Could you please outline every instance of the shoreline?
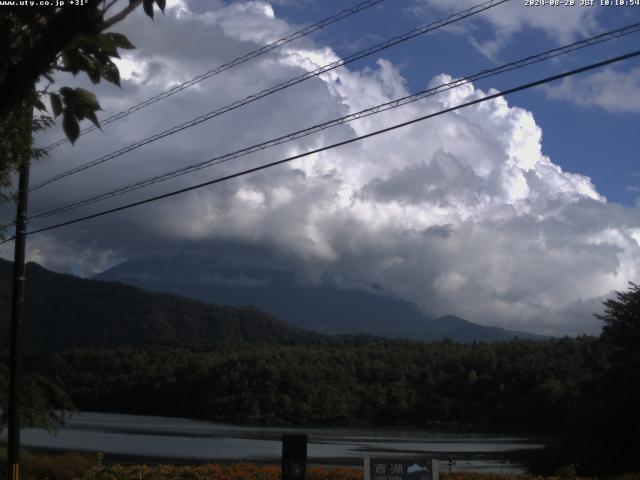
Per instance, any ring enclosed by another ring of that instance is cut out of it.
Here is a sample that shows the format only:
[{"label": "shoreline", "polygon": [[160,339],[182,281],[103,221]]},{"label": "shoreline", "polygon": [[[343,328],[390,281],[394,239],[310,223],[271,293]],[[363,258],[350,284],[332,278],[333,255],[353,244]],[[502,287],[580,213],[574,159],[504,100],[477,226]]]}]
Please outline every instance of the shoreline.
[{"label": "shoreline", "polygon": [[[439,472],[444,473],[469,472],[484,473],[499,473],[521,475],[530,474],[528,462],[522,457],[523,452],[515,452],[511,455],[500,455],[501,458],[485,454],[475,454],[471,453],[448,455],[429,454],[421,453],[393,456],[400,458],[418,458],[431,457],[440,461]],[[128,466],[141,465],[156,467],[163,465],[181,466],[228,465],[241,464],[251,464],[259,466],[281,466],[281,458],[237,458],[218,459],[177,456],[154,456],[103,452],[103,464]],[[352,468],[363,469],[364,456],[362,457],[308,457],[307,466],[329,468],[348,467]],[[63,449],[24,446],[31,455],[62,456],[66,454],[77,454],[96,458],[97,464],[97,452],[83,450]],[[450,457],[455,461],[454,466],[450,471],[447,462]],[[481,466],[474,462],[482,462]]]}]

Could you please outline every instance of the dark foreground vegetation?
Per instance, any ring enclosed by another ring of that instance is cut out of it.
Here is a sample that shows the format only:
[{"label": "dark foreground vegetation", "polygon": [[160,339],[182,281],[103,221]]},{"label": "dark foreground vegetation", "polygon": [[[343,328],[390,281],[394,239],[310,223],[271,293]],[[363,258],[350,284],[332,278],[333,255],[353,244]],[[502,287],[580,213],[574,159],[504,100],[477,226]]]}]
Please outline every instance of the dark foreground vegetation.
[{"label": "dark foreground vegetation", "polygon": [[633,284],[630,290],[605,303],[604,328],[600,338],[589,337],[554,339],[541,341],[517,340],[496,343],[460,344],[448,341],[430,343],[360,338],[342,338],[340,342],[295,344],[245,343],[205,346],[140,346],[33,354],[24,361],[33,375],[24,398],[38,424],[55,423],[54,408],[68,408],[68,395],[79,409],[86,410],[189,417],[228,422],[313,425],[401,425],[419,428],[438,427],[553,432],[556,438],[540,463],[539,470],[551,473],[563,466],[582,475],[602,475],[640,472],[640,289]]},{"label": "dark foreground vegetation", "polygon": [[224,347],[172,347],[122,348],[114,350],[80,350],[30,357],[34,369],[63,387],[81,410],[192,417],[218,421],[271,424],[319,424],[426,425],[430,423],[453,423],[478,427],[525,425],[555,430],[560,429],[583,397],[595,371],[604,360],[604,352],[596,338],[585,338],[538,341],[523,341],[470,345],[448,342],[430,343],[384,340],[361,344],[295,346],[240,344]]},{"label": "dark foreground vegetation", "polygon": [[629,332],[616,341],[610,328],[601,339],[587,337],[541,341],[518,341],[471,345],[449,342],[429,343],[384,340],[358,344],[299,346],[241,344],[224,347],[151,347],[96,351],[82,350],[30,357],[32,368],[64,388],[80,409],[192,417],[220,421],[279,424],[335,425],[340,424],[407,425],[415,427],[451,426],[476,428],[555,432],[558,439],[547,452],[539,468],[549,474],[566,464],[576,464],[580,474],[640,471],[640,444],[638,440],[638,370],[634,370],[632,352],[624,351],[619,342],[627,342]]},{"label": "dark foreground vegetation", "polygon": [[[281,466],[269,465],[259,465],[247,463],[229,464],[206,464],[190,466],[178,465],[127,465],[113,464],[107,460],[102,465],[98,465],[95,456],[76,453],[69,453],[58,455],[41,455],[27,452],[23,456],[21,479],[28,480],[182,480],[281,480]],[[307,480],[362,480],[363,476],[362,469],[351,467],[312,467],[307,468]],[[0,452],[0,480],[5,478],[4,464],[6,455]],[[454,480],[495,480],[488,476],[480,478],[474,476],[466,478],[457,478]]]},{"label": "dark foreground vegetation", "polygon": [[[105,459],[104,465],[98,465],[95,456],[85,454],[71,453],[56,455],[43,455],[26,452],[23,456],[23,468],[21,477],[25,480],[176,480],[184,479],[195,480],[281,480],[281,469],[279,465],[258,465],[250,463],[216,463],[187,466],[166,464],[150,465],[128,464],[124,465],[112,463]],[[544,477],[532,475],[484,474],[466,472],[452,473],[440,473],[440,479],[446,480],[591,480],[586,477],[567,476],[567,470],[561,470],[557,475]],[[363,469],[356,467],[340,467],[308,466],[307,471],[307,480],[363,480]],[[640,474],[628,474],[623,476],[607,477],[611,480],[640,480]],[[4,464],[4,454],[0,451],[0,469]],[[0,478],[4,478],[4,468],[0,472]]]},{"label": "dark foreground vegetation", "polygon": [[[259,465],[247,463],[227,464],[206,464],[190,466],[164,465],[121,465],[108,462],[101,466],[97,465],[95,457],[83,454],[70,453],[61,455],[25,455],[21,479],[27,480],[178,480],[182,479],[197,480],[281,480],[281,467],[274,465]],[[307,480],[363,480],[363,469],[355,467],[335,467],[311,466],[307,469]],[[440,473],[441,480],[568,480],[567,476],[542,477],[531,475],[513,475],[483,474],[463,472],[450,474]],[[640,480],[640,474],[609,478],[620,480]],[[577,480],[590,480],[583,477],[573,477]],[[4,460],[0,458],[0,464]]]}]

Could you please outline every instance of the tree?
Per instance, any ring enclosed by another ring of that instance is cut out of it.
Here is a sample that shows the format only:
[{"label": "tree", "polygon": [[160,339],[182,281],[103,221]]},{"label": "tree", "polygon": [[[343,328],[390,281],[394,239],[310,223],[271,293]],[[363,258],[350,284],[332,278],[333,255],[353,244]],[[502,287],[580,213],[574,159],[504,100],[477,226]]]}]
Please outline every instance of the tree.
[{"label": "tree", "polygon": [[[11,183],[11,174],[32,158],[41,158],[46,152],[32,148],[31,133],[49,127],[54,123],[45,106],[44,96],[48,96],[53,117],[62,117],[62,126],[67,137],[73,144],[79,135],[79,122],[86,119],[100,126],[96,113],[102,108],[94,94],[85,89],[65,87],[53,90],[55,72],[86,73],[94,84],[102,79],[120,86],[119,70],[112,59],[119,56],[118,49],[135,48],[124,35],[105,31],[125,18],[141,4],[146,14],[153,19],[155,5],[164,12],[166,0],[85,0],[81,6],[68,1],[59,7],[5,6],[0,10],[0,195],[6,199],[9,195],[5,192]],[[34,116],[34,109],[40,112]]]},{"label": "tree", "polygon": [[601,433],[605,440],[605,451],[610,453],[609,461],[613,470],[619,472],[640,472],[640,286],[630,282],[628,292],[615,292],[615,299],[610,299],[604,302],[605,310],[603,315],[596,315],[604,324],[600,340],[605,349],[608,362],[602,380],[602,417],[607,419],[606,428]]},{"label": "tree", "polygon": [[[75,410],[74,404],[66,391],[57,384],[41,375],[33,373],[25,377],[21,390],[21,419],[24,426],[39,428],[51,431],[62,425],[66,417]],[[0,365],[0,433],[7,427],[8,419],[7,415],[8,391],[8,368],[4,365]]]},{"label": "tree", "polygon": [[595,315],[599,319],[605,323],[602,330],[601,341],[608,347],[610,362],[630,376],[628,380],[638,380],[640,375],[640,286],[630,282],[630,289],[626,292],[616,292],[616,298],[604,301],[605,311],[603,315]]},{"label": "tree", "polygon": [[[20,191],[16,224],[16,258],[14,274],[14,299],[12,310],[12,334],[8,409],[2,404],[1,420],[11,419],[9,427],[9,463],[13,466],[19,465],[19,436],[11,434],[19,431],[18,418],[25,425],[51,427],[64,418],[55,411],[71,405],[63,391],[42,377],[32,377],[20,390],[18,379],[20,345],[18,332],[21,324],[24,282],[24,248],[29,161],[44,155],[44,150],[33,149],[32,132],[50,127],[54,122],[47,112],[43,97],[48,95],[52,116],[62,118],[62,126],[67,137],[73,144],[80,134],[80,121],[87,119],[99,126],[96,112],[101,109],[96,96],[88,90],[63,86],[57,90],[53,90],[56,72],[86,73],[94,84],[103,79],[119,86],[119,71],[112,59],[119,56],[118,48],[134,48],[124,35],[105,31],[125,18],[141,4],[149,18],[154,16],[154,3],[164,12],[165,0],[82,0],[82,2],[59,1],[57,6],[5,5],[0,10],[0,196],[6,199],[10,196],[2,192],[11,185],[11,173],[20,171]],[[23,414],[19,416],[18,404],[23,406]]]},{"label": "tree", "polygon": [[615,297],[604,301],[604,313],[594,315],[604,323],[598,345],[601,353],[598,364],[592,369],[592,376],[585,381],[582,387],[583,395],[572,406],[570,420],[559,442],[551,447],[545,462],[556,467],[577,464],[578,474],[606,476],[640,471],[640,286],[631,282],[627,292],[615,292]]}]

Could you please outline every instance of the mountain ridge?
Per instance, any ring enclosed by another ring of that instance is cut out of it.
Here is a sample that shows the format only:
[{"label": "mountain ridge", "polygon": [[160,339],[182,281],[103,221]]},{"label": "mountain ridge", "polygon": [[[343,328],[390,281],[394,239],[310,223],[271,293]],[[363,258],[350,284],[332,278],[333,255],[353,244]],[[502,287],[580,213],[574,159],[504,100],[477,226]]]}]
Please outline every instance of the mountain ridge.
[{"label": "mountain ridge", "polygon": [[453,315],[438,317],[428,317],[414,304],[402,298],[383,291],[379,285],[373,285],[369,291],[352,288],[339,288],[331,284],[303,285],[291,270],[262,256],[257,260],[249,256],[226,255],[222,258],[193,255],[143,257],[123,262],[99,274],[95,278],[126,283],[152,291],[169,292],[217,304],[241,305],[251,304],[292,325],[325,334],[362,334],[427,341],[449,339],[462,342],[510,340],[516,337],[528,339],[542,339],[546,337],[529,333],[509,330],[498,327],[480,325]]},{"label": "mountain ridge", "polygon": [[[31,261],[26,266],[26,277],[24,340],[28,351],[54,351],[79,347],[95,347],[108,348],[126,345],[177,344],[213,344],[239,342],[266,343],[324,343],[328,341],[323,335],[298,328],[275,318],[254,307],[219,306],[169,293],[149,292],[137,287],[120,283],[80,278],[72,275],[53,272]],[[7,349],[12,288],[11,283],[12,262],[0,258],[0,312],[7,320],[0,323],[1,347]]]}]

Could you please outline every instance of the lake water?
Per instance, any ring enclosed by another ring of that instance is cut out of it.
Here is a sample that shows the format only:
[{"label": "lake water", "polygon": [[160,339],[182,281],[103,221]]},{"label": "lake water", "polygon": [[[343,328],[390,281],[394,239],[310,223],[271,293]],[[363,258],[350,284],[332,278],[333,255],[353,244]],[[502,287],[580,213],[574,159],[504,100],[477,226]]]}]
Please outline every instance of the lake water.
[{"label": "lake water", "polygon": [[[440,459],[440,470],[468,470],[499,473],[525,473],[528,469],[521,463],[522,453],[544,447],[540,442],[529,438],[503,435],[444,434],[415,430],[324,428],[280,428],[241,426],[178,418],[83,412],[70,418],[65,427],[52,434],[36,429],[24,429],[22,433],[23,446],[50,449],[105,453],[105,460],[112,456],[200,461],[251,461],[279,463],[281,454],[281,437],[283,433],[307,434],[309,438],[308,455],[310,463],[362,465],[362,457],[419,457],[429,455]],[[449,467],[450,458],[456,463]]]}]

